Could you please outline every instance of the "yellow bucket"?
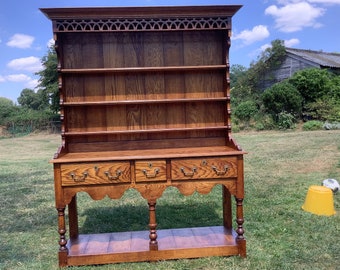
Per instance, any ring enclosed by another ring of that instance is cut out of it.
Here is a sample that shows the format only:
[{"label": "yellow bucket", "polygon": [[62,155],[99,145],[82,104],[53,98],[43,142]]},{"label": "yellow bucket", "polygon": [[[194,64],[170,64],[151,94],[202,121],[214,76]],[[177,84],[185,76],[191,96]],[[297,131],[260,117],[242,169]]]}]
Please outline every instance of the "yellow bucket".
[{"label": "yellow bucket", "polygon": [[310,212],[314,214],[328,216],[334,215],[336,212],[334,209],[333,194],[331,189],[323,186],[319,186],[313,185],[309,187],[305,201],[303,205],[302,204],[302,209],[308,212]]}]

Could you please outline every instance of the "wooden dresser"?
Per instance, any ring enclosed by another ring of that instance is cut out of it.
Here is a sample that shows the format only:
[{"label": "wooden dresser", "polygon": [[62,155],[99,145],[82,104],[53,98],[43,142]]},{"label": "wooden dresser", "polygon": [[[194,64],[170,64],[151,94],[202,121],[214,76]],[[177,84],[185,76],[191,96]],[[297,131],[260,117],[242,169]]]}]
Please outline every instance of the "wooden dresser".
[{"label": "wooden dresser", "polygon": [[[211,256],[246,255],[246,244],[243,227],[243,206],[244,190],[243,167],[243,152],[231,137],[229,70],[229,53],[232,17],[241,6],[185,6],[179,7],[97,8],[45,8],[40,10],[52,21],[58,63],[62,144],[52,161],[54,168],[55,200],[58,214],[59,250],[59,266],[145,261]],[[108,196],[113,199],[120,199],[128,188],[135,188],[146,201],[145,205],[149,208],[149,230],[147,231],[82,235],[78,233],[78,220],[76,198],[77,192],[87,192],[94,201]],[[215,185],[222,185],[223,223],[219,226],[157,230],[156,213],[156,202],[167,187],[176,187],[184,196],[197,192],[207,195]],[[235,197],[235,225],[232,219],[232,196]],[[66,223],[65,212],[67,206],[69,216]]]}]

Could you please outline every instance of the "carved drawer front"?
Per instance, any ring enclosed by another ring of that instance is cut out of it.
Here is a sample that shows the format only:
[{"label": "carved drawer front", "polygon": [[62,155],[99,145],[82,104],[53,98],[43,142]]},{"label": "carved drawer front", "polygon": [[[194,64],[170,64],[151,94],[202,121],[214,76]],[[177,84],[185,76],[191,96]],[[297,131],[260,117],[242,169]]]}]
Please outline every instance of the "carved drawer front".
[{"label": "carved drawer front", "polygon": [[203,179],[211,179],[222,178],[237,177],[237,159],[235,158],[225,157],[227,158],[207,158],[185,159],[171,160],[171,175],[173,180]]},{"label": "carved drawer front", "polygon": [[61,165],[62,184],[63,186],[82,185],[105,184],[120,183],[131,182],[130,163],[128,162],[108,162],[106,163],[68,164]]},{"label": "carved drawer front", "polygon": [[135,162],[135,166],[136,182],[151,181],[166,181],[166,161],[164,160],[154,160],[152,161],[137,161]]}]

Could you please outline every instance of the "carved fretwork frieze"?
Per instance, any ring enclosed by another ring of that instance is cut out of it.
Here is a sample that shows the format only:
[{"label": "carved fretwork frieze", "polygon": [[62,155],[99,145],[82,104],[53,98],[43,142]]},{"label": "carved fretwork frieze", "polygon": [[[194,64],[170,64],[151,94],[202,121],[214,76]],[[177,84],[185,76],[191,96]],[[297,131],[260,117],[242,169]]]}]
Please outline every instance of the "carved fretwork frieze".
[{"label": "carved fretwork frieze", "polygon": [[112,199],[120,199],[129,188],[134,188],[140,193],[142,197],[148,201],[155,201],[161,197],[163,193],[168,187],[172,186],[177,188],[182,195],[187,196],[191,195],[195,192],[202,194],[209,194],[216,185],[221,184],[225,186],[229,191],[231,195],[236,196],[236,182],[227,180],[220,182],[199,182],[201,181],[193,182],[174,182],[171,184],[167,183],[157,184],[124,184],[112,186],[105,189],[101,189],[83,186],[77,187],[64,188],[63,199],[65,204],[69,204],[74,196],[79,192],[84,192],[88,193],[93,200],[101,200],[107,196]]},{"label": "carved fretwork frieze", "polygon": [[196,30],[203,29],[201,30],[220,29],[231,29],[231,24],[230,17],[224,17],[220,17],[180,18],[148,18],[150,19],[134,18],[96,19],[61,19],[55,21],[54,30],[56,32],[94,32],[98,31],[102,32],[137,31],[163,31],[186,30]]}]

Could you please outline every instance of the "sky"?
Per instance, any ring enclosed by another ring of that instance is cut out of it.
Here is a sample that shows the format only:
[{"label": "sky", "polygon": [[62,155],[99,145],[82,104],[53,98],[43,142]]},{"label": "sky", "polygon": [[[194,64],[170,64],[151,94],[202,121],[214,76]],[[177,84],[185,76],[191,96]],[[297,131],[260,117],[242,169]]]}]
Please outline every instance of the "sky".
[{"label": "sky", "polygon": [[127,0],[123,1],[105,0],[36,0],[32,1],[20,0],[0,0],[0,97],[5,97],[16,103],[22,89],[29,88],[36,91],[39,78],[35,73],[42,69],[41,58],[46,55],[52,40],[52,26],[50,21],[40,12],[39,8],[66,7],[117,6],[155,6],[198,5],[240,5],[244,6],[234,15],[232,22],[232,43],[230,51],[230,63],[249,67],[250,63],[256,61],[261,52],[269,46],[273,40],[278,39],[284,40],[286,47],[340,53],[340,0],[195,0]]}]

